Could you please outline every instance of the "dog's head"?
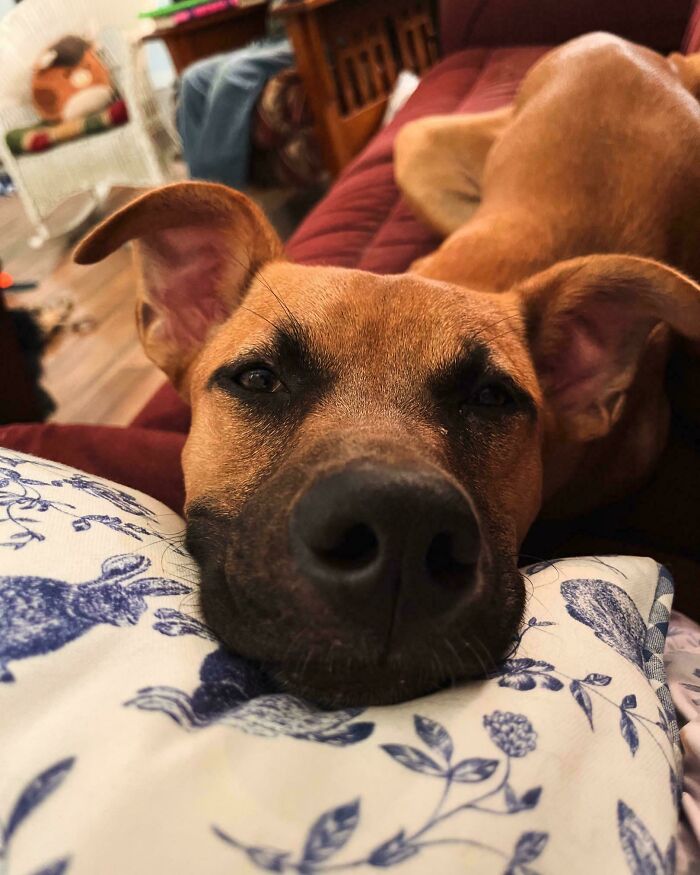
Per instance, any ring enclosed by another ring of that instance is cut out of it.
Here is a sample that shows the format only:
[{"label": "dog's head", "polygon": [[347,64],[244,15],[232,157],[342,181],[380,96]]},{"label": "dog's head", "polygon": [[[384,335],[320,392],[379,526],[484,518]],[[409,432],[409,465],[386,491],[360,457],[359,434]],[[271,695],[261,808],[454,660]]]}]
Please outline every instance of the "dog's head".
[{"label": "dog's head", "polygon": [[[700,335],[700,291],[678,273],[646,260],[612,256],[564,263],[505,294],[478,293],[412,275],[382,276],[336,268],[296,266],[284,260],[280,243],[259,210],[243,196],[219,186],[187,182],[146,194],[109,219],[83,242],[75,256],[80,263],[93,263],[133,239],[141,280],[137,322],[145,348],[192,405],[192,427],[183,456],[186,483],[188,544],[202,571],[202,603],[207,621],[230,647],[261,662],[293,690],[327,704],[392,702],[427,692],[454,678],[483,673],[509,645],[521,619],[526,591],[516,565],[517,547],[541,506],[543,439],[556,431],[582,443],[605,436],[616,421],[647,335],[658,320],[690,323]],[[627,303],[632,287],[640,303],[634,311]]]}]

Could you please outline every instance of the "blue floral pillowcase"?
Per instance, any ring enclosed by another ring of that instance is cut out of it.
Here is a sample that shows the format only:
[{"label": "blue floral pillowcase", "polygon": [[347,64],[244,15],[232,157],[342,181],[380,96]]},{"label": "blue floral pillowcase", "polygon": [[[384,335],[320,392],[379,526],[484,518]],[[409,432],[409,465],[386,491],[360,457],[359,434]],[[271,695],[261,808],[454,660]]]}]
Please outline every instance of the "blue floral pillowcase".
[{"label": "blue floral pillowcase", "polygon": [[402,875],[476,873],[674,873],[679,784],[678,733],[661,660],[672,595],[672,581],[652,560],[620,557],[566,560],[525,569],[532,595],[516,651],[486,679],[393,707],[324,711],[272,688],[253,666],[225,651],[198,617],[196,569],[183,548],[183,521],[154,500],[64,466],[0,450],[0,739],[4,771],[0,787],[0,857],[9,875],[108,875],[120,873],[314,873],[371,872],[396,868]]}]

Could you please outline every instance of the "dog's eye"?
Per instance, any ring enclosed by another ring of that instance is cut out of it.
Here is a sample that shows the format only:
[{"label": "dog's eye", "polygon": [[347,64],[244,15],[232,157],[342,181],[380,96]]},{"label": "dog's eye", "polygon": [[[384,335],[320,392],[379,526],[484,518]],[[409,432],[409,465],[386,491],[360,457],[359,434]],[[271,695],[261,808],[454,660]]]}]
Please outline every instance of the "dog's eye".
[{"label": "dog's eye", "polygon": [[480,386],[467,401],[462,404],[460,411],[465,414],[477,408],[484,408],[497,410],[509,407],[514,401],[513,396],[506,387],[498,383],[491,383]]},{"label": "dog's eye", "polygon": [[253,367],[239,372],[234,378],[234,382],[242,388],[250,392],[263,393],[273,393],[279,390],[281,386],[281,382],[274,372],[267,368],[261,367]]},{"label": "dog's eye", "polygon": [[512,399],[510,393],[502,386],[495,384],[482,386],[476,393],[474,397],[474,401],[478,406],[491,407],[502,407],[507,405]]}]

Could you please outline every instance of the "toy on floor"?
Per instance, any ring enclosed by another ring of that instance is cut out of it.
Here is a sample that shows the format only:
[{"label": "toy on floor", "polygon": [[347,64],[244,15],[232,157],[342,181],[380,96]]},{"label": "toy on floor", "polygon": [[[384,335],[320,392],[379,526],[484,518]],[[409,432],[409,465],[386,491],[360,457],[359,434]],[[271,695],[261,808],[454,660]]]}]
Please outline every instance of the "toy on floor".
[{"label": "toy on floor", "polygon": [[38,283],[34,281],[16,282],[10,274],[0,269],[0,290],[16,292],[21,291],[29,291],[34,289],[37,287]]}]

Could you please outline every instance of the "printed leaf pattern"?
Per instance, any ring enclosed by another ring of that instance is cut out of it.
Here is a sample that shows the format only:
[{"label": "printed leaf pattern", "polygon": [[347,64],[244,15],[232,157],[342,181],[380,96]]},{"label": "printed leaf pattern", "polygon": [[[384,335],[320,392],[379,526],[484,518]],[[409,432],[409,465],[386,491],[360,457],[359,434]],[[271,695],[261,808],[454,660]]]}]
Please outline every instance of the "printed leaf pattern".
[{"label": "printed leaf pattern", "polygon": [[517,843],[513,857],[510,864],[512,867],[532,862],[540,856],[544,850],[548,840],[548,834],[543,832],[537,832],[533,831],[522,834]]},{"label": "printed leaf pattern", "polygon": [[275,872],[284,872],[285,864],[290,855],[285,852],[281,852],[274,849],[259,847],[254,847],[247,850],[248,857],[260,868],[266,871]]},{"label": "printed leaf pattern", "polygon": [[450,762],[453,752],[453,742],[447,730],[439,723],[426,717],[415,715],[414,720],[415,729],[417,734],[427,746],[441,753],[446,762]]},{"label": "printed leaf pattern", "polygon": [[492,675],[500,678],[499,686],[525,691],[539,687],[555,691],[562,689],[563,683],[551,673],[556,669],[552,664],[545,661],[528,658],[506,659]]},{"label": "printed leaf pattern", "polygon": [[450,777],[455,781],[462,783],[473,783],[483,781],[487,779],[494,773],[498,766],[498,760],[478,758],[473,758],[464,760],[457,764],[450,772]]},{"label": "printed leaf pattern", "polygon": [[123,554],[110,557],[102,563],[100,579],[106,581],[122,581],[130,578],[143,572],[149,568],[151,564],[147,557],[136,554]]},{"label": "printed leaf pattern", "polygon": [[639,746],[639,734],[632,720],[624,709],[620,711],[620,728],[622,736],[627,743],[633,756],[636,754]]},{"label": "printed leaf pattern", "polygon": [[343,847],[351,837],[359,821],[359,799],[325,813],[315,822],[309,833],[303,853],[303,862],[312,863],[319,863],[325,861]]},{"label": "printed leaf pattern", "polygon": [[577,579],[563,582],[561,586],[561,592],[566,602],[567,610],[572,618],[592,629],[597,638],[614,649],[621,655],[639,668],[643,667],[642,647],[646,636],[646,627],[635,604],[627,593],[619,587],[606,581],[596,580]]},{"label": "printed leaf pattern", "polygon": [[5,831],[5,841],[9,843],[14,833],[19,826],[32,812],[38,806],[59,787],[75,763],[75,758],[68,758],[55,764],[34,778],[24,790],[18,799],[10,815]]},{"label": "printed leaf pattern", "polygon": [[569,688],[574,699],[579,705],[584,712],[592,730],[593,728],[593,718],[592,714],[593,710],[591,698],[580,681],[575,680],[570,683]]},{"label": "printed leaf pattern", "polygon": [[619,799],[617,809],[619,838],[631,875],[672,875],[675,871],[675,843],[673,840],[666,855],[662,855],[656,843],[644,824],[631,808]]},{"label": "printed leaf pattern", "polygon": [[70,860],[66,858],[54,862],[42,868],[33,874],[35,875],[63,875],[67,871]]},{"label": "printed leaf pattern", "polygon": [[542,786],[531,789],[524,794],[519,801],[519,810],[525,810],[533,808],[538,804],[542,791]]},{"label": "printed leaf pattern", "polygon": [[[35,515],[60,514],[70,519],[72,530],[78,533],[89,531],[95,523],[119,532],[139,542],[152,538],[167,543],[170,549],[179,555],[185,555],[185,550],[170,537],[162,534],[156,526],[156,514],[129,493],[77,472],[68,477],[54,477],[49,482],[26,475],[27,467],[66,472],[63,468],[42,460],[10,456],[0,459],[0,522],[9,524],[9,528],[1,527],[6,540],[0,542],[0,547],[15,551],[22,550],[32,544],[43,544],[47,538],[37,529],[45,522]],[[67,501],[51,500],[41,493],[49,487],[65,490],[66,497],[82,492],[105,504],[111,512],[115,507],[121,514],[139,518],[139,524],[108,513],[96,513],[79,516],[75,511],[75,505]]]},{"label": "printed leaf pattern", "polygon": [[368,858],[368,863],[373,866],[378,867],[389,867],[401,862],[413,856],[419,852],[419,847],[406,841],[405,831],[401,830],[398,834],[387,841],[371,852]]},{"label": "printed leaf pattern", "polygon": [[381,747],[398,762],[407,768],[420,773],[439,777],[444,776],[445,772],[441,766],[421,751],[408,745],[385,744]]},{"label": "printed leaf pattern", "polygon": [[[434,826],[467,809],[483,812],[495,812],[492,808],[482,806],[489,799],[502,800],[496,813],[511,815],[537,807],[543,787],[531,787],[520,798],[508,780],[512,762],[526,756],[537,748],[537,733],[524,714],[496,711],[483,717],[482,723],[492,743],[506,756],[508,765],[489,791],[474,788],[473,799],[445,812],[451,789],[461,785],[462,796],[468,785],[479,784],[495,774],[502,760],[479,757],[462,758],[451,768],[444,769],[428,754],[410,745],[386,744],[381,746],[396,762],[418,775],[441,778],[444,784],[440,801],[427,822],[410,835],[403,828],[362,857],[343,863],[324,864],[349,841],[359,823],[360,800],[327,811],[311,826],[300,860],[295,862],[291,852],[244,845],[214,825],[213,832],[229,845],[244,852],[266,871],[290,871],[305,875],[354,870],[365,865],[377,868],[389,868],[417,855],[434,843],[427,835]],[[414,715],[415,733],[430,751],[435,751],[447,761],[454,755],[454,742],[443,724],[421,715]],[[524,865],[541,854],[548,837],[548,833],[530,832],[521,836],[508,872],[512,875],[535,875]],[[489,847],[479,840],[464,837],[444,840],[450,843]]]}]

